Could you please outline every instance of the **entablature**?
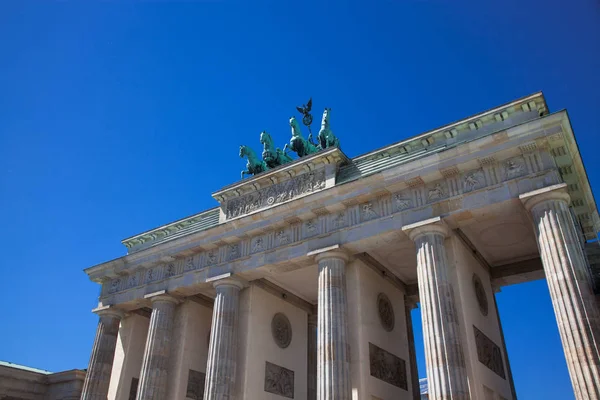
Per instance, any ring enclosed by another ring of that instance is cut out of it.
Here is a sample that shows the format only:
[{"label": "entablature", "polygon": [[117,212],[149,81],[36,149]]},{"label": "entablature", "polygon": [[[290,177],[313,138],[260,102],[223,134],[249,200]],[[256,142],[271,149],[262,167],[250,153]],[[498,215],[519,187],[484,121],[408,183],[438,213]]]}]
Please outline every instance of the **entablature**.
[{"label": "entablature", "polygon": [[[348,240],[349,231],[368,226],[372,229],[392,229],[388,218],[402,215],[402,223],[421,219],[425,216],[447,216],[492,202],[515,198],[521,193],[560,182],[560,176],[552,155],[550,142],[554,135],[562,133],[565,114],[561,112],[511,128],[417,160],[388,169],[361,179],[323,189],[274,207],[241,216],[207,230],[188,235],[86,270],[93,280],[104,282],[101,298],[121,301],[129,297],[121,292],[142,293],[148,288],[159,290],[163,286],[175,287],[186,284],[200,284],[213,275],[232,271],[247,274],[247,278],[260,278],[260,274],[252,275],[252,271],[273,263],[288,263],[283,268],[297,268],[306,254],[305,248],[300,244],[327,237]],[[275,253],[285,250],[283,258],[278,258]]]}]

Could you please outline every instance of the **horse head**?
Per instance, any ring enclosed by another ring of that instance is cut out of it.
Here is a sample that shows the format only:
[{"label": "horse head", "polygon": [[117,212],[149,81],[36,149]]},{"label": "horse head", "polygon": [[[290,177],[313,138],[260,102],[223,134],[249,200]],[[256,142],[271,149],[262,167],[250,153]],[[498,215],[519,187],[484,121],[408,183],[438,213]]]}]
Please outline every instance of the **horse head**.
[{"label": "horse head", "polygon": [[242,158],[248,154],[247,151],[248,150],[247,146],[243,145],[240,145],[239,150],[239,156]]},{"label": "horse head", "polygon": [[292,133],[293,137],[301,137],[301,133],[299,124],[295,117],[293,116],[292,116],[289,121],[289,125],[290,125],[292,129]]},{"label": "horse head", "polygon": [[271,135],[266,131],[262,131],[260,137],[260,143],[264,145],[270,146],[271,145],[273,141]]},{"label": "horse head", "polygon": [[329,121],[331,109],[329,108],[325,108],[323,113],[321,125],[322,129],[323,127],[328,128],[329,126]]}]

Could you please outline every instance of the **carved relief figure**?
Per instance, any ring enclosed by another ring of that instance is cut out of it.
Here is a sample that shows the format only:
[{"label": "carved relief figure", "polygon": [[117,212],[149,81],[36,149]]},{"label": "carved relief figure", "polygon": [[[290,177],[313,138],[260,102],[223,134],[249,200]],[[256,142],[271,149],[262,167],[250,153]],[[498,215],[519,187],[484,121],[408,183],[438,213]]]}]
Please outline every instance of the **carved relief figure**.
[{"label": "carved relief figure", "polygon": [[367,203],[362,205],[363,217],[364,220],[368,220],[371,219],[376,218],[378,217],[377,213],[373,210],[373,204],[371,203]]},{"label": "carved relief figure", "polygon": [[380,319],[381,323],[385,331],[391,332],[394,328],[395,324],[395,316],[394,312],[393,307],[389,299],[384,293],[380,293],[377,298],[377,306]]},{"label": "carved relief figure", "polygon": [[299,175],[287,181],[275,184],[267,188],[259,189],[258,191],[229,200],[226,205],[226,215],[227,219],[233,218],[253,212],[260,209],[290,200],[301,195],[325,188],[325,171],[322,169],[317,171]]},{"label": "carved relief figure", "polygon": [[404,360],[369,342],[370,374],[374,377],[397,387],[408,390],[407,380],[406,363]]},{"label": "carved relief figure", "polygon": [[306,222],[306,228],[309,233],[314,233],[317,231],[317,227],[315,222],[314,220],[310,220]]},{"label": "carved relief figure", "polygon": [[506,179],[510,179],[519,176],[523,171],[524,167],[521,161],[519,160],[512,159],[507,161],[506,161],[505,165],[506,173]]},{"label": "carved relief figure", "polygon": [[138,284],[137,274],[131,274],[133,275],[129,276],[128,282],[128,286],[129,288],[137,286]]},{"label": "carved relief figure", "polygon": [[287,348],[291,342],[292,338],[292,329],[291,324],[288,318],[282,313],[276,313],[273,318],[271,326],[273,338],[278,346],[281,348]]},{"label": "carved relief figure", "polygon": [[192,270],[194,269],[193,258],[194,257],[189,257],[186,259],[185,270],[187,271]]},{"label": "carved relief figure", "polygon": [[216,263],[216,256],[214,252],[215,251],[209,251],[207,255],[207,259],[208,265],[211,265]]},{"label": "carved relief figure", "polygon": [[112,281],[111,284],[109,291],[110,293],[114,293],[118,291],[119,287],[121,282],[120,279],[116,279]]},{"label": "carved relief figure", "polygon": [[469,192],[473,190],[479,183],[475,176],[475,173],[470,173],[465,177],[464,186],[464,190],[465,192]]},{"label": "carved relief figure", "polygon": [[239,245],[237,244],[233,244],[229,246],[229,258],[232,259],[238,257],[239,253]]},{"label": "carved relief figure", "polygon": [[287,244],[289,241],[289,237],[284,230],[281,230],[276,234],[279,244],[284,245],[282,244]]},{"label": "carved relief figure", "polygon": [[255,239],[252,249],[252,252],[256,252],[264,250],[263,249],[263,238],[261,237]]},{"label": "carved relief figure", "polygon": [[437,200],[442,199],[445,195],[445,193],[441,184],[437,183],[433,189],[429,190],[428,195],[429,200]]},{"label": "carved relief figure", "polygon": [[264,390],[267,392],[272,393],[289,398],[294,398],[294,371],[285,368],[272,363],[266,362]]},{"label": "carved relief figure", "polygon": [[339,212],[336,217],[332,220],[334,228],[338,228],[344,226],[345,224],[345,215],[343,212]]},{"label": "carved relief figure", "polygon": [[410,199],[406,199],[401,196],[403,195],[397,194],[394,197],[396,207],[398,211],[401,211],[410,208],[412,204],[412,202]]},{"label": "carved relief figure", "polygon": [[479,361],[502,378],[506,379],[503,362],[502,353],[498,345],[497,345],[481,331],[477,327],[473,326],[477,351],[478,359]]},{"label": "carved relief figure", "polygon": [[167,267],[166,266],[165,275],[167,277],[171,277],[175,275],[175,268],[173,263],[169,263]]}]

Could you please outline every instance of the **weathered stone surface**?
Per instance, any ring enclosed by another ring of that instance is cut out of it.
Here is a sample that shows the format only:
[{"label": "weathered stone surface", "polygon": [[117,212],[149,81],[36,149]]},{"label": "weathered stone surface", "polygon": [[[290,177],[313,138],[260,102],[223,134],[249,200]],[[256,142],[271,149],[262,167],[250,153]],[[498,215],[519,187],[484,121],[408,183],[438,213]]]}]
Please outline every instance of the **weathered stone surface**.
[{"label": "weathered stone surface", "polygon": [[570,196],[564,191],[566,185],[562,184],[520,196],[526,207],[532,214],[541,257],[545,273],[575,395],[578,400],[600,400],[600,350],[598,344],[600,340],[599,317],[585,255],[569,207]]},{"label": "weathered stone surface", "polygon": [[232,279],[223,279],[213,283],[217,293],[214,304],[211,335],[209,349],[205,388],[205,400],[220,400],[225,399],[232,400],[236,398],[235,393],[236,368],[237,368],[239,296],[243,285]]},{"label": "weathered stone surface", "polygon": [[388,297],[383,293],[379,293],[377,300],[377,307],[380,319],[382,326],[387,332],[391,332],[394,328],[395,322],[395,317],[393,308],[391,303]]},{"label": "weathered stone surface", "polygon": [[439,217],[405,227],[411,239],[415,242],[417,251],[417,266],[418,280],[423,326],[427,372],[430,399],[442,399],[465,400],[470,399],[465,360],[461,341],[453,289],[449,278],[447,257],[444,242],[448,232],[446,226],[441,223]]},{"label": "weathered stone surface", "polygon": [[287,348],[291,342],[292,338],[292,328],[289,319],[282,313],[276,313],[273,318],[271,325],[273,338],[277,345],[281,348]]},{"label": "weathered stone surface", "polygon": [[476,298],[481,312],[484,316],[488,316],[489,307],[484,287],[480,277],[476,274],[473,274],[472,283]]},{"label": "weathered stone surface", "polygon": [[197,400],[203,400],[204,396],[204,390],[205,384],[206,374],[202,372],[189,369],[188,379],[186,393],[186,398]]},{"label": "weathered stone surface", "polygon": [[331,252],[318,253],[317,258],[319,275],[318,282],[318,345],[317,384],[317,400],[351,400],[350,370],[350,356],[348,340],[347,313],[346,274],[345,270],[347,258],[343,252]]},{"label": "weathered stone surface", "polygon": [[266,361],[264,389],[267,392],[272,393],[289,398],[294,398],[294,371],[288,369]]},{"label": "weathered stone surface", "polygon": [[131,400],[135,400],[137,396],[138,389],[139,383],[139,379],[137,378],[132,378],[131,381],[129,395],[128,399]]},{"label": "weathered stone surface", "polygon": [[479,361],[502,378],[506,379],[501,348],[476,327],[473,326],[478,359]]},{"label": "weathered stone surface", "polygon": [[172,330],[175,307],[178,301],[170,295],[162,294],[151,298],[152,304],[152,311],[146,345],[143,358],[138,391],[137,400],[162,400],[166,399],[167,386],[168,382],[168,364],[170,353]]},{"label": "weathered stone surface", "polygon": [[369,342],[369,350],[370,372],[371,376],[384,381],[390,384],[405,390],[408,390],[406,363],[404,360],[389,352]]},{"label": "weathered stone surface", "polygon": [[90,359],[86,377],[83,388],[81,398],[83,400],[105,400],[107,397],[115,351],[120,322],[123,316],[122,312],[118,310],[110,308],[106,308],[96,311],[99,316],[99,321]]}]

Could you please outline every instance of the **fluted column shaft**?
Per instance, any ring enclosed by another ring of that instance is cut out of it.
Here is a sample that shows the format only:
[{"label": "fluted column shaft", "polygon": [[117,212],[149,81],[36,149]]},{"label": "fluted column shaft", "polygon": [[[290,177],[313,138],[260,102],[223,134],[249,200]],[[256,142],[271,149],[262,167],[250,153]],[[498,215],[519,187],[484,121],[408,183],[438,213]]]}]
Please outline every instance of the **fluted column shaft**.
[{"label": "fluted column shaft", "polygon": [[216,296],[214,303],[208,359],[207,364],[204,400],[232,400],[236,399],[235,392],[238,340],[238,323],[240,291],[243,287],[240,283],[232,279],[225,279],[215,282]]},{"label": "fluted column shaft", "polygon": [[121,311],[105,307],[95,312],[99,315],[99,320],[97,328],[96,335],[82,391],[81,400],[106,400],[107,398],[116,345],[120,322],[123,316]]},{"label": "fluted column shaft", "polygon": [[168,377],[168,366],[172,336],[172,332],[175,308],[177,301],[175,298],[166,294],[151,297],[152,305],[152,310],[149,327],[140,375],[139,388],[136,400],[166,400]]},{"label": "fluted column shaft", "polygon": [[600,362],[598,325],[600,321],[588,275],[586,258],[580,243],[577,229],[569,209],[569,195],[563,191],[558,189],[531,196],[521,196],[533,217],[539,249],[566,359],[576,399],[581,400],[600,400]]},{"label": "fluted column shaft", "polygon": [[308,314],[308,332],[307,355],[307,393],[308,391],[307,400],[317,400],[317,331],[318,319],[316,314]]},{"label": "fluted column shaft", "polygon": [[409,235],[416,245],[417,253],[417,266],[419,293],[422,317],[429,395],[430,400],[466,400],[470,398],[464,354],[461,342],[458,318],[455,305],[453,288],[449,278],[447,257],[444,242],[448,232],[447,228],[436,218],[434,222],[423,224],[409,231]]},{"label": "fluted column shaft", "polygon": [[325,252],[317,255],[316,259],[318,263],[318,311],[317,374],[317,400],[351,400],[350,372],[350,351],[348,342],[346,276],[345,272],[347,257],[343,252]]}]

